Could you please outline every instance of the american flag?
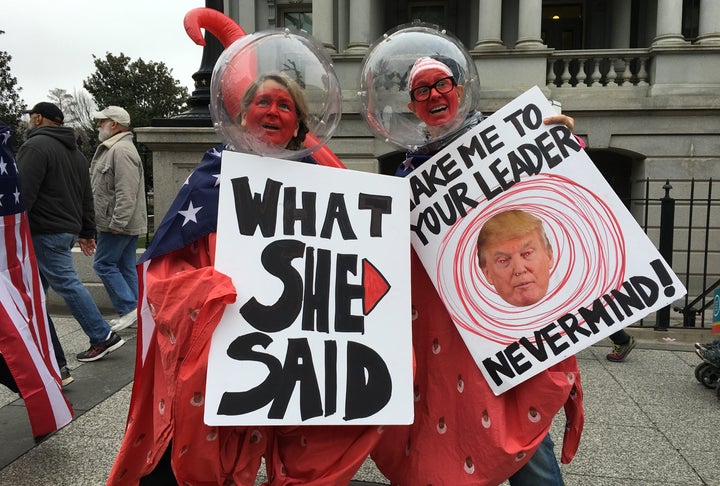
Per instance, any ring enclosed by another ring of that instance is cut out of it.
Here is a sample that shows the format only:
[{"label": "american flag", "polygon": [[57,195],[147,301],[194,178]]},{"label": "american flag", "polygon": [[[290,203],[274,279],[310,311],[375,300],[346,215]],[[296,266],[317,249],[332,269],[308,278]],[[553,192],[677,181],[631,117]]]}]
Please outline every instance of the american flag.
[{"label": "american flag", "polygon": [[[226,147],[223,143],[205,153],[200,163],[187,178],[156,232],[150,245],[138,261],[139,289],[139,314],[138,351],[136,355],[136,379],[145,362],[155,328],[155,324],[147,298],[145,286],[147,270],[152,259],[182,248],[204,236],[216,231],[217,226],[221,160],[221,153]],[[324,165],[334,167],[344,167],[341,161],[323,144],[313,155],[303,158],[300,162]]]},{"label": "american flag", "polygon": [[216,231],[218,215],[218,207],[221,159],[223,144],[205,152],[200,163],[187,178],[156,232],[150,244],[138,262],[139,286],[139,327],[136,360],[136,380],[145,363],[155,327],[154,319],[148,302],[145,284],[150,260],[181,248],[202,237]]},{"label": "american flag", "polygon": [[0,253],[0,350],[25,402],[31,425],[33,436],[38,437],[59,429],[72,420],[73,410],[62,392],[59,371],[52,346],[45,307],[45,297],[41,284],[30,233],[27,213],[20,192],[17,167],[10,145],[10,128],[0,122],[0,218],[0,234],[4,243],[4,251]]}]

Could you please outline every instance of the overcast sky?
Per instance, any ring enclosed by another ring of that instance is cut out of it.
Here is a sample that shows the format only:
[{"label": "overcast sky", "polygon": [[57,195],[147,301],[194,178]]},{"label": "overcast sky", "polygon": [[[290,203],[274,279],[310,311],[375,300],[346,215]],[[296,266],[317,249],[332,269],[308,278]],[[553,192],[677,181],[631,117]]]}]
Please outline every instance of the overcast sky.
[{"label": "overcast sky", "polygon": [[194,45],[183,29],[183,15],[193,8],[206,6],[204,0],[122,0],[118,1],[96,0],[3,0],[0,9],[0,31],[6,31],[0,38],[0,49],[8,52],[12,57],[10,68],[22,90],[19,95],[29,107],[40,101],[48,101],[48,90],[59,88],[64,89],[71,93],[82,88],[82,82],[95,71],[92,54],[104,59],[107,51],[117,56],[122,52],[133,60],[141,58],[145,61],[164,62],[176,79],[191,92],[193,88],[192,74],[199,69],[202,56],[202,47]]}]

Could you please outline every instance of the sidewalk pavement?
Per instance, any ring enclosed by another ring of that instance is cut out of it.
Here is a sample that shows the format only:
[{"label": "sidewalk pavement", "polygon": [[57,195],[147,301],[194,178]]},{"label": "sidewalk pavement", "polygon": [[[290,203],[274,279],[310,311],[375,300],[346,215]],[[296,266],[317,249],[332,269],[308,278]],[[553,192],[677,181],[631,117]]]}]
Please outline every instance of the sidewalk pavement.
[{"label": "sidewalk pavement", "polygon": [[[720,485],[720,404],[713,390],[706,388],[694,378],[694,369],[700,361],[693,352],[693,341],[712,341],[709,331],[672,329],[667,332],[633,328],[628,331],[638,339],[638,346],[624,363],[611,363],[605,359],[609,340],[585,350],[578,355],[585,392],[586,424],[579,451],[572,464],[561,466],[566,486],[593,486]],[[96,363],[78,363],[74,355],[88,347],[86,338],[73,318],[53,316],[75,381],[65,389],[77,416],[69,425],[36,444],[32,437],[23,401],[4,387],[0,390],[0,485],[46,486],[91,486],[104,485],[122,437],[131,393],[135,348],[135,327],[120,331],[127,344]],[[354,485],[389,484],[369,459],[355,477]],[[563,424],[561,412],[552,431],[559,455]]]}]

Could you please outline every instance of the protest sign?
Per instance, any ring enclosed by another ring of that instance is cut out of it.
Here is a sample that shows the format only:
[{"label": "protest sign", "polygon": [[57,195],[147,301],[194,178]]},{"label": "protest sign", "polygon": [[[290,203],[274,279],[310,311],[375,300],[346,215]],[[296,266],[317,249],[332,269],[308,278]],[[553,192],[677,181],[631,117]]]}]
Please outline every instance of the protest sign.
[{"label": "protest sign", "polygon": [[236,303],[228,305],[212,339],[208,368],[205,422],[210,425],[247,425],[406,424],[412,422],[412,375],[408,190],[403,179],[226,151],[223,155],[220,191],[215,269],[230,276],[237,290]]},{"label": "protest sign", "polygon": [[[475,360],[494,392],[499,394],[686,294],[683,286],[565,125],[543,125],[543,118],[556,113],[537,86],[523,94],[466,133],[408,176],[411,194],[411,241]],[[477,237],[488,218],[508,210],[522,210],[541,220],[551,248],[549,283],[537,302],[519,304],[502,296],[498,281],[492,282],[478,264]]]}]

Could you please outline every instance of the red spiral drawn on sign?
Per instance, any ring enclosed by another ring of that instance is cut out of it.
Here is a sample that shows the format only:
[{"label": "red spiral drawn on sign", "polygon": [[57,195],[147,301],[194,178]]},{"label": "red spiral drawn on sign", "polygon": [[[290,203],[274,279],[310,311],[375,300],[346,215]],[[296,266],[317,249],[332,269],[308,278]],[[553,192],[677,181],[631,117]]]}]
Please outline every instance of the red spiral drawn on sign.
[{"label": "red spiral drawn on sign", "polygon": [[[465,218],[450,229],[439,248],[435,271],[438,291],[454,321],[463,329],[496,343],[506,345],[547,325],[564,315],[590,303],[611,290],[619,288],[624,280],[626,266],[624,241],[619,223],[609,207],[602,198],[564,176],[544,174],[515,185],[480,209],[470,210]],[[545,297],[535,304],[525,307],[516,307],[504,301],[487,282],[479,267],[476,252],[477,235],[486,220],[496,214],[511,209],[519,209],[534,215],[543,221],[548,238],[553,248],[554,260],[549,288]],[[452,272],[441,272],[440,268],[453,268]]]}]

